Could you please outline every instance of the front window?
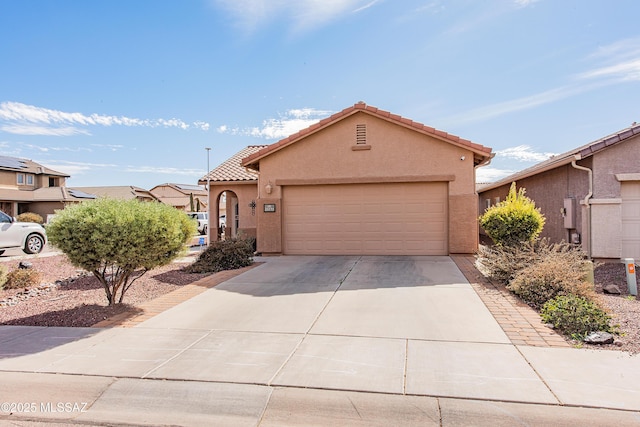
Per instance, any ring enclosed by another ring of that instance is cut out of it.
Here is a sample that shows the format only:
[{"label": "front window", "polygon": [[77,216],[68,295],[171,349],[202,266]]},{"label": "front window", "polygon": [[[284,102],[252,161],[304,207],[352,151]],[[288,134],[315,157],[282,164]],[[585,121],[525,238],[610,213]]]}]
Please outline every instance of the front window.
[{"label": "front window", "polygon": [[17,176],[17,184],[20,185],[24,185],[25,183],[25,174],[21,173],[18,173]]},{"label": "front window", "polygon": [[27,185],[33,185],[34,183],[34,176],[29,174],[27,176],[26,174],[26,179]]}]

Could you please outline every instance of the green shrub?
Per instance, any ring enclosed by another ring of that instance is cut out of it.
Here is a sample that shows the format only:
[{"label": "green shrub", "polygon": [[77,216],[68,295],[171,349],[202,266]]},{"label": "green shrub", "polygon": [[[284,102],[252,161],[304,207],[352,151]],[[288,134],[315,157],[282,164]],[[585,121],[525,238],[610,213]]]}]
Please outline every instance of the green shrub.
[{"label": "green shrub", "polygon": [[37,270],[31,269],[15,269],[8,273],[6,277],[6,282],[4,286],[5,289],[15,289],[28,288],[40,285],[41,275]]},{"label": "green shrub", "polygon": [[45,223],[44,222],[43,218],[39,214],[30,212],[26,212],[21,214],[16,217],[16,220],[20,222],[31,222],[41,224]]},{"label": "green shrub", "polygon": [[2,290],[4,288],[7,281],[7,276],[8,274],[7,269],[4,265],[0,265],[0,290]]},{"label": "green shrub", "polygon": [[191,265],[184,270],[191,273],[212,273],[225,270],[237,269],[243,267],[253,264],[253,239],[227,239],[224,240],[212,242],[208,248],[200,254],[197,260]]},{"label": "green shrub", "polygon": [[515,181],[511,186],[508,196],[505,200],[492,207],[488,208],[485,212],[479,219],[480,225],[487,233],[497,245],[513,246],[528,241],[534,241],[539,235],[544,227],[545,219],[540,210],[535,207],[535,203],[525,195],[525,188],[520,188],[517,192]]},{"label": "green shrub", "polygon": [[65,253],[73,264],[93,273],[103,285],[110,305],[122,302],[125,294],[135,280],[153,268],[168,264],[184,252],[186,243],[196,231],[194,222],[182,212],[171,206],[162,203],[118,200],[106,198],[102,198],[70,206],[59,212],[47,227],[48,236],[52,244]]},{"label": "green shrub", "polygon": [[569,256],[561,256],[569,253],[560,253],[555,256],[546,256],[541,260],[517,272],[514,277],[506,287],[516,294],[525,302],[538,310],[548,301],[560,295],[576,295],[592,301],[596,295],[592,285],[585,280],[584,260],[576,260]]},{"label": "green shrub", "polygon": [[617,333],[617,328],[610,325],[611,317],[595,303],[582,297],[571,295],[564,295],[555,297],[544,304],[541,313],[542,318],[544,322],[553,324],[554,327],[562,333],[576,339],[583,340],[585,336],[592,332],[601,331],[613,333]]}]

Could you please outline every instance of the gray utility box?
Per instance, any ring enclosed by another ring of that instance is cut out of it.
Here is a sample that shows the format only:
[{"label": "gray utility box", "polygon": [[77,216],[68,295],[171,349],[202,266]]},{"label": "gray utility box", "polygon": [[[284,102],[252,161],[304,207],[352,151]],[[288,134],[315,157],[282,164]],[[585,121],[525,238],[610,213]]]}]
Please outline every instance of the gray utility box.
[{"label": "gray utility box", "polygon": [[576,202],[575,198],[565,198],[564,201],[563,213],[564,223],[564,229],[576,229]]}]

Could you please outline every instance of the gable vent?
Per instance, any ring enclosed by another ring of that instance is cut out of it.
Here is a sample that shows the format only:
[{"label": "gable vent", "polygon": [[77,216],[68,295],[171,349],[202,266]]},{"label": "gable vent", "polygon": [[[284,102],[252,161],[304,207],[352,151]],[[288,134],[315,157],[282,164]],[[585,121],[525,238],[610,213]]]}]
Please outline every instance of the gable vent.
[{"label": "gable vent", "polygon": [[357,124],[356,127],[356,144],[366,144],[366,124]]}]

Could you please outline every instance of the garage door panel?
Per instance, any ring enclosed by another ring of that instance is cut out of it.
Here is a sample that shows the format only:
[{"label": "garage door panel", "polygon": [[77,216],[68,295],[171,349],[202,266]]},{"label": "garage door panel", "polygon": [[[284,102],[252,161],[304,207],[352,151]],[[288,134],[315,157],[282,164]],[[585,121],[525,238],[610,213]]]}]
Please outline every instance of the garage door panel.
[{"label": "garage door panel", "polygon": [[405,184],[367,184],[285,187],[283,191],[283,230],[284,252],[290,254],[370,254],[447,255],[447,183],[409,183]]}]

